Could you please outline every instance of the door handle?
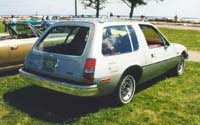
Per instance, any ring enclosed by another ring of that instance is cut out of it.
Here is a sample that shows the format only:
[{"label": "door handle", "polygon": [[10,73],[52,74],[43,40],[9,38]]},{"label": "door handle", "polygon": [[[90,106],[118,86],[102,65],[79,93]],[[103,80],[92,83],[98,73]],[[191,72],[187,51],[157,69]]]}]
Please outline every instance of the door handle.
[{"label": "door handle", "polygon": [[16,50],[20,47],[16,45],[14,45],[10,47],[12,51],[13,50]]}]

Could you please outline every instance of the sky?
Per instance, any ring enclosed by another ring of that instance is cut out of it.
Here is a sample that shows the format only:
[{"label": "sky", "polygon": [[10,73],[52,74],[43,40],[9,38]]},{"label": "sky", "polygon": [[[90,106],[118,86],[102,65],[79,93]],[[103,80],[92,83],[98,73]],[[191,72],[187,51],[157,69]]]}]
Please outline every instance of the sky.
[{"label": "sky", "polygon": [[[0,0],[0,15],[12,15],[10,14],[19,15],[33,15],[37,13],[40,15],[73,15],[74,13],[74,0]],[[158,0],[159,2],[155,0],[151,0],[148,4],[144,6],[140,6],[135,9],[134,14],[135,15],[140,16],[138,15],[152,16],[171,17],[175,17],[173,16],[177,15],[180,17],[185,17],[200,18],[200,0],[165,0],[162,2]],[[106,14],[111,12],[115,15],[128,15],[130,10],[130,8],[123,3],[120,2],[120,0],[107,0],[110,1],[106,3],[104,9],[100,11],[101,16],[102,15],[106,15]],[[84,14],[85,15],[95,15],[95,10],[93,9],[88,8],[86,9],[81,5],[80,0],[76,0],[78,1],[78,14],[80,15]]]}]

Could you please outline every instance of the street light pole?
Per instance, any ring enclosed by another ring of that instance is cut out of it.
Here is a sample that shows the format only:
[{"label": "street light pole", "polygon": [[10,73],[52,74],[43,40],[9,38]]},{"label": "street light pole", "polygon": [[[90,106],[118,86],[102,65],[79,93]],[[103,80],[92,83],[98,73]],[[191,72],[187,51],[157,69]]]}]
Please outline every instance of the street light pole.
[{"label": "street light pole", "polygon": [[75,17],[77,17],[77,0],[75,0]]}]

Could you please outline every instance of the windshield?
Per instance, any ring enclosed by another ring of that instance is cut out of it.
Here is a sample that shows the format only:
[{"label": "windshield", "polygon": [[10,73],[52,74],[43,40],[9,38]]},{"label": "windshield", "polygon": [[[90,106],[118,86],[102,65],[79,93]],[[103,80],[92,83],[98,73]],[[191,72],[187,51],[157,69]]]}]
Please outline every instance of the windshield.
[{"label": "windshield", "polygon": [[37,48],[38,50],[47,52],[54,53],[70,55],[74,55],[78,56],[82,55],[83,52],[88,38],[89,33],[89,29],[88,27],[76,26],[58,26],[60,27],[55,27],[50,30],[45,37],[39,44]]}]

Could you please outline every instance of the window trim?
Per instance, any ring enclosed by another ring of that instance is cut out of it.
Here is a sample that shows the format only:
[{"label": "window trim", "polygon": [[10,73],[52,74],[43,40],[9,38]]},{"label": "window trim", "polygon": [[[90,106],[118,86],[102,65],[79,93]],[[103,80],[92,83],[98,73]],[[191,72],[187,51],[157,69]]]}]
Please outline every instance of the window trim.
[{"label": "window trim", "polygon": [[130,33],[130,32],[127,25],[125,26],[128,33],[129,38],[132,51],[131,52],[135,51],[134,50],[132,39]]},{"label": "window trim", "polygon": [[[132,48],[132,52],[140,50],[139,49],[139,45],[138,36],[136,31],[133,27],[133,25],[126,25],[128,30],[128,32],[130,35],[131,45],[133,49]],[[133,40],[132,40],[130,32],[128,26],[131,26],[135,33],[138,45],[138,47],[135,51],[133,44]]]}]

